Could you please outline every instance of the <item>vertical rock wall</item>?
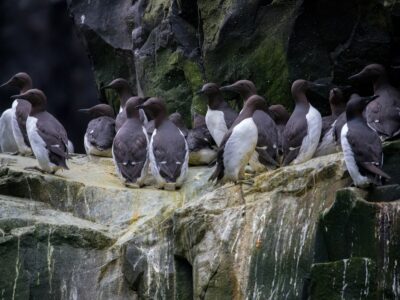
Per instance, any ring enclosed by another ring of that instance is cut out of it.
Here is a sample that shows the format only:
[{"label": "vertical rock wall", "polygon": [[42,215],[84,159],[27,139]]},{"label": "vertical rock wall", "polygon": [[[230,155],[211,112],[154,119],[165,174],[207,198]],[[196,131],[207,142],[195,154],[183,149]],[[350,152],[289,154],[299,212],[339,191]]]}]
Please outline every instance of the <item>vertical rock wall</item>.
[{"label": "vertical rock wall", "polygon": [[[255,0],[249,1],[227,0],[216,1],[158,0],[112,1],[82,1],[68,0],[69,8],[77,26],[82,32],[93,63],[97,82],[101,85],[117,76],[128,77],[138,92],[150,96],[160,96],[166,99],[171,111],[178,110],[189,119],[191,110],[204,111],[204,102],[194,94],[206,80],[222,84],[247,77],[255,82],[260,94],[265,95],[271,103],[280,103],[291,108],[290,85],[293,80],[299,78],[322,80],[327,83],[343,84],[348,75],[362,68],[366,63],[379,62],[388,66],[399,64],[398,31],[395,26],[398,22],[398,3],[378,0],[324,1],[302,0],[275,1]],[[314,105],[327,113],[327,89],[311,95]],[[392,68],[393,75],[398,77],[397,69]]]}]

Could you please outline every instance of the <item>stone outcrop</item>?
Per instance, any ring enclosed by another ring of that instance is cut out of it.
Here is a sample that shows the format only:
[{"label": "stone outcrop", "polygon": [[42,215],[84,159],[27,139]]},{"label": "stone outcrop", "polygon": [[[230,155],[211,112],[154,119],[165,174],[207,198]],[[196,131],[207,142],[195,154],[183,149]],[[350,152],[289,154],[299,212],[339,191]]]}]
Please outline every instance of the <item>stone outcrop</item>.
[{"label": "stone outcrop", "polygon": [[[398,25],[400,4],[396,1],[367,0],[361,2],[357,0],[324,1],[296,0],[254,0],[250,1],[224,0],[189,1],[185,0],[84,1],[68,0],[69,9],[77,26],[82,34],[93,64],[96,79],[99,86],[118,76],[128,77],[138,92],[148,96],[160,96],[166,99],[171,111],[179,110],[189,121],[191,111],[203,112],[205,103],[194,94],[206,80],[222,84],[246,78],[254,81],[261,95],[265,95],[271,103],[279,103],[291,108],[290,85],[293,80],[300,78],[319,80],[328,84],[328,88],[316,91],[311,94],[312,103],[324,113],[328,112],[327,90],[331,84],[345,84],[348,76],[371,62],[379,62],[388,66],[400,64]],[[398,84],[399,73],[397,67],[390,70],[396,78],[393,83]],[[109,99],[115,99],[115,94],[109,93]]]},{"label": "stone outcrop", "polygon": [[[398,201],[400,194],[398,185],[386,186],[367,193],[354,188],[347,188],[351,183],[340,153],[314,159],[304,164],[283,168],[256,176],[252,186],[227,184],[215,187],[206,182],[212,169],[202,167],[190,168],[189,178],[180,191],[173,192],[157,190],[150,186],[140,190],[127,188],[116,178],[111,160],[102,158],[89,160],[86,156],[74,156],[69,164],[70,169],[56,176],[23,170],[35,163],[33,159],[2,154],[0,160],[0,295],[5,299],[41,298],[46,299],[294,299],[306,298],[315,299],[352,299],[358,294],[363,299],[376,299],[377,295],[397,295],[399,274],[398,265]],[[398,143],[392,143],[385,148],[387,160],[398,164]],[[397,183],[400,179],[395,173],[391,173]]]}]

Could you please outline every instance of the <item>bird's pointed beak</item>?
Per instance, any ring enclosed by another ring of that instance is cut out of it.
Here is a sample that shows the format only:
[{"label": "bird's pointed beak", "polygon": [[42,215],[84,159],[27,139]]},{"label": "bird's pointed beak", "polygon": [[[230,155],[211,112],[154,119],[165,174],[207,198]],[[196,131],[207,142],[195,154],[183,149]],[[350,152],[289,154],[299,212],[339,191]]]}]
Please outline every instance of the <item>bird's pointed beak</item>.
[{"label": "bird's pointed beak", "polygon": [[143,105],[139,105],[134,108],[138,109],[144,109],[145,107],[145,105],[141,104]]},{"label": "bird's pointed beak", "polygon": [[232,85],[226,85],[228,86],[223,86],[218,89],[222,92],[233,92],[231,91],[235,92],[234,86]]},{"label": "bird's pointed beak", "polygon": [[316,87],[314,88],[323,87],[327,87],[327,85],[325,84],[320,83],[316,83],[312,82],[311,85],[311,87]]},{"label": "bird's pointed beak", "polygon": [[79,109],[78,112],[88,114],[90,113],[90,109]]},{"label": "bird's pointed beak", "polygon": [[17,94],[19,95],[14,95],[9,98],[13,100],[18,99],[23,99],[24,94]]},{"label": "bird's pointed beak", "polygon": [[105,90],[113,88],[112,85],[106,85],[102,87],[101,86],[101,90]]},{"label": "bird's pointed beak", "polygon": [[379,97],[379,95],[375,95],[371,96],[365,97],[362,99],[368,104]]},{"label": "bird's pointed beak", "polygon": [[12,79],[9,80],[1,85],[0,88],[2,88],[8,86],[12,81]]},{"label": "bird's pointed beak", "polygon": [[348,82],[349,80],[352,84],[353,83],[357,81],[362,78],[363,74],[362,70],[361,72],[356,74],[349,77],[348,78]]},{"label": "bird's pointed beak", "polygon": [[196,93],[196,95],[202,95],[203,93],[203,91],[202,90],[198,90]]}]

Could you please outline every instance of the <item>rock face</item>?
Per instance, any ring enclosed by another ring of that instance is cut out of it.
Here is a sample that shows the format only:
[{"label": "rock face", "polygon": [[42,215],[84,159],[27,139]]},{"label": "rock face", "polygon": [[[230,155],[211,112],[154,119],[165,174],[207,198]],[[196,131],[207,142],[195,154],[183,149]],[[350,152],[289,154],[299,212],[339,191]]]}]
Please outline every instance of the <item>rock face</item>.
[{"label": "rock face", "polygon": [[[354,0],[329,1],[291,0],[254,0],[250,1],[222,0],[189,1],[185,0],[84,1],[68,0],[69,8],[76,24],[83,34],[93,64],[97,82],[100,86],[117,76],[128,77],[138,93],[148,96],[161,96],[167,100],[171,111],[178,110],[189,119],[189,110],[201,112],[205,103],[194,94],[206,80],[220,84],[247,78],[255,82],[260,94],[265,95],[271,103],[279,103],[291,107],[290,85],[293,80],[300,78],[315,80],[320,79],[329,84],[344,84],[347,77],[370,62],[379,62],[388,66],[400,64],[399,32],[396,25],[399,21],[399,1],[368,0],[361,2]],[[327,90],[313,92],[311,96],[314,105],[324,112],[328,111]],[[399,73],[397,68],[393,68],[394,82],[398,84]]]},{"label": "rock face", "polygon": [[[90,160],[85,156],[75,156],[69,163],[70,169],[56,176],[42,174],[23,170],[35,163],[32,159],[1,154],[0,159],[0,293],[3,299],[269,299],[339,299],[396,297],[399,287],[398,202],[400,191],[398,184],[382,187],[369,193],[348,187],[351,181],[345,169],[341,153],[314,159],[304,164],[287,167],[255,177],[253,186],[227,184],[217,188],[206,182],[212,170],[206,168],[190,168],[189,179],[180,191],[173,192],[156,190],[151,187],[138,190],[124,187],[115,175],[111,161],[105,158]],[[399,142],[390,144],[385,148],[387,159],[399,165],[398,154],[392,155],[399,146]],[[399,182],[399,178],[393,171],[394,181]]]}]

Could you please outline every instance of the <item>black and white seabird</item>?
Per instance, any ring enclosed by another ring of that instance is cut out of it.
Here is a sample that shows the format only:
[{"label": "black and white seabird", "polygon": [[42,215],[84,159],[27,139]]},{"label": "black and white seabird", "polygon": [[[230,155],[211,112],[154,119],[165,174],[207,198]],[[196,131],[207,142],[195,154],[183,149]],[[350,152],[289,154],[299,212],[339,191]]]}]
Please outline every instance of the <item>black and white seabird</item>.
[{"label": "black and white seabird", "polygon": [[[17,152],[22,155],[31,155],[32,153],[26,129],[26,122],[31,109],[31,105],[28,101],[21,99],[15,99],[12,104],[11,108],[5,111],[0,119],[1,146],[2,152]],[[16,74],[8,81],[1,86],[8,86],[18,88],[20,93],[23,93],[32,88],[32,78],[26,73],[22,72]]]},{"label": "black and white seabird", "polygon": [[253,118],[254,112],[257,110],[266,110],[268,106],[263,98],[257,95],[251,97],[246,101],[242,110],[227,133],[225,135],[218,151],[216,168],[209,179],[210,181],[225,182],[232,181],[236,183],[240,180],[244,180],[244,174],[245,168],[249,162],[251,157],[256,149],[258,136],[258,130]]},{"label": "black and white seabird", "polygon": [[106,157],[112,157],[112,148],[113,140],[115,136],[115,125],[114,112],[111,106],[106,104],[99,104],[87,109],[81,109],[78,111],[89,114],[92,119],[88,124],[86,132],[84,136],[84,145],[87,155],[92,155]]},{"label": "black and white seabird", "polygon": [[312,158],[317,148],[320,139],[322,127],[322,119],[320,114],[309,102],[306,95],[306,91],[310,88],[318,85],[308,81],[299,79],[292,84],[291,92],[295,103],[295,108],[285,127],[283,138],[283,165],[296,164],[302,163]]},{"label": "black and white seabird", "polygon": [[178,112],[174,112],[176,113],[173,113],[168,117],[170,121],[172,121],[181,131],[184,135],[186,139],[188,135],[188,129],[185,125],[181,114]]},{"label": "black and white seabird", "polygon": [[172,122],[168,118],[167,110],[165,102],[161,99],[157,98],[151,98],[137,108],[143,108],[147,114],[149,111],[155,121],[155,128],[151,137],[149,148],[150,171],[156,180],[158,188],[163,188],[167,190],[174,190],[181,187],[187,175],[188,169],[189,152],[187,143],[184,135],[178,127]]},{"label": "black and white seabird", "polygon": [[213,162],[216,158],[217,154],[217,150],[215,142],[212,137],[206,125],[204,116],[195,113],[193,119],[193,128],[189,132],[187,137],[187,141],[189,149],[189,165],[208,165]]},{"label": "black and white seabird", "polygon": [[352,82],[368,83],[373,84],[374,94],[380,96],[368,104],[365,112],[368,125],[379,134],[383,140],[394,138],[400,135],[400,92],[390,84],[385,68],[381,65],[377,64],[371,64],[366,67],[359,73],[350,77],[349,80]]},{"label": "black and white seabird", "polygon": [[[347,120],[346,116],[346,112],[341,113],[339,116],[336,120],[333,125],[333,135],[336,146],[340,149],[338,149],[340,152],[341,146],[341,131],[344,125],[346,124]],[[359,97],[359,95],[358,94],[354,94],[350,97]]]},{"label": "black and white seabird", "polygon": [[281,156],[283,153],[283,133],[286,125],[290,117],[289,113],[283,105],[278,104],[276,105],[270,105],[269,110],[270,114],[276,125],[278,134],[278,151]]},{"label": "black and white seabird", "polygon": [[[102,88],[105,89],[111,89],[115,90],[118,94],[120,99],[120,109],[118,115],[117,113],[116,122],[116,132],[119,132],[118,131],[126,120],[127,118],[125,110],[124,110],[126,103],[129,99],[130,98],[134,96],[128,81],[122,78],[117,78],[111,82],[107,85]],[[147,117],[145,113],[141,110],[140,113],[140,118],[143,123],[147,123]]]},{"label": "black and white seabird", "polygon": [[32,150],[39,164],[41,171],[42,171],[54,174],[58,169],[67,169],[66,160],[68,157],[68,139],[66,131],[59,121],[52,115],[46,111],[47,98],[41,90],[35,89],[31,89],[23,93],[12,97],[12,99],[24,99],[30,102],[32,107],[26,123],[27,131],[28,136]]},{"label": "black and white seabird", "polygon": [[225,134],[231,126],[238,115],[238,113],[232,109],[229,105],[224,99],[218,85],[214,83],[206,83],[198,93],[206,96],[208,100],[208,107],[205,119],[207,127],[217,146],[220,145]]},{"label": "black and white seabird", "polygon": [[382,178],[389,179],[391,177],[381,170],[383,162],[382,144],[378,134],[368,126],[366,121],[363,116],[363,111],[368,104],[379,96],[366,97],[362,98],[357,95],[353,95],[347,104],[346,110],[347,122],[343,127],[341,133],[341,143],[344,155],[346,166],[355,185],[359,187],[366,187],[371,184],[380,185]]},{"label": "black and white seabird", "polygon": [[[262,172],[268,169],[275,169],[278,165],[278,133],[276,125],[267,108],[263,110],[256,110],[253,115],[253,119],[257,127],[258,131],[257,147],[249,163],[254,172]],[[225,86],[220,88],[221,91],[229,91],[237,93],[242,97],[244,103],[252,96],[256,95],[257,93],[254,83],[248,80],[240,80],[231,85]]]},{"label": "black and white seabird", "polygon": [[149,142],[147,134],[143,124],[140,118],[140,114],[137,106],[142,103],[142,99],[139,97],[132,97],[127,102],[125,108],[127,116],[127,119],[117,133],[113,142],[112,153],[115,166],[118,174],[125,183],[129,186],[138,187],[142,187],[145,183],[146,176],[148,171],[148,165],[149,161],[148,156],[148,150]]},{"label": "black and white seabird", "polygon": [[342,90],[339,88],[334,88],[330,90],[329,100],[331,111],[331,115],[322,117],[322,129],[320,141],[314,156],[320,156],[327,155],[338,152],[338,148],[335,139],[335,123],[338,118],[341,114],[345,112],[346,104]]}]

